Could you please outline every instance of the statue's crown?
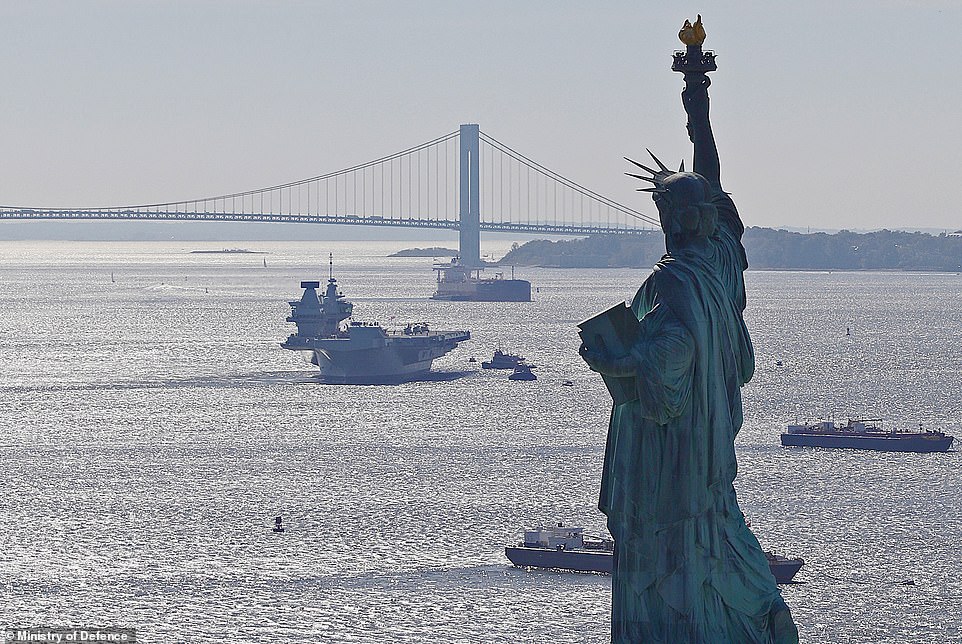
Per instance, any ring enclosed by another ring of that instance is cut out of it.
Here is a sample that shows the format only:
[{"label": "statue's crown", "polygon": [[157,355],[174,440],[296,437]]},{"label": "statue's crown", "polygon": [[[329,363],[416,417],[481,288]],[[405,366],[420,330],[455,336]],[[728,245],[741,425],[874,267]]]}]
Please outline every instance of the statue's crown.
[{"label": "statue's crown", "polygon": [[[643,188],[638,190],[653,193],[663,193],[668,191],[665,185],[666,180],[675,173],[666,167],[650,150],[645,149],[658,166],[657,170],[648,167],[625,156],[625,160],[653,175],[650,177],[632,173],[625,173],[626,175],[652,183],[654,186],[650,188]],[[684,161],[682,161],[679,168],[678,173],[685,173]]]}]

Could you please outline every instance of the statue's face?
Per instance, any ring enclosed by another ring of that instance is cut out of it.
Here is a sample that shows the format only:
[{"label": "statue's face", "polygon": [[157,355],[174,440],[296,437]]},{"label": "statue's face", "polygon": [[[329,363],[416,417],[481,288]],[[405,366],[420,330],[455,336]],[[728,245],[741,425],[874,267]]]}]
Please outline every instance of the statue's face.
[{"label": "statue's face", "polygon": [[669,223],[671,219],[672,208],[670,199],[667,193],[653,193],[653,199],[659,214],[659,219],[662,230],[666,233],[668,233],[670,229]]}]

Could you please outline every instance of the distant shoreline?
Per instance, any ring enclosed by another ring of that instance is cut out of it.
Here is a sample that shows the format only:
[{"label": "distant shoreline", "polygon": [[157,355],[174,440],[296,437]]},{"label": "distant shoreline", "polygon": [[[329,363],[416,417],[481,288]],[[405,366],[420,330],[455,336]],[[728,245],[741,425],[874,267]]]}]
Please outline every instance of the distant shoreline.
[{"label": "distant shoreline", "polygon": [[255,251],[244,249],[223,249],[219,250],[198,250],[188,251],[192,254],[245,254],[264,255],[269,253],[262,251]]},{"label": "distant shoreline", "polygon": [[443,247],[431,247],[429,248],[416,248],[404,249],[392,254],[387,257],[454,257],[459,256],[460,251]]},{"label": "distant shoreline", "polygon": [[[743,240],[749,267],[756,270],[824,272],[865,272],[869,271],[962,273],[962,236],[957,233],[934,235],[885,230],[868,233],[841,232],[833,234],[820,233],[804,234],[782,230],[750,227],[744,231]],[[558,241],[534,240],[512,250],[500,261],[504,264],[565,268],[649,268],[659,261],[664,253],[664,236],[659,230],[633,236],[595,235],[577,239]]]}]

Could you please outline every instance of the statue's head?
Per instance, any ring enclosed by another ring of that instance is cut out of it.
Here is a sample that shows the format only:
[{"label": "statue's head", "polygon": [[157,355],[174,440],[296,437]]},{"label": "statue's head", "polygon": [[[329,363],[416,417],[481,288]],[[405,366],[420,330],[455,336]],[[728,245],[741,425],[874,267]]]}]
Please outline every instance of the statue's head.
[{"label": "statue's head", "polygon": [[651,177],[628,173],[631,176],[651,182],[655,186],[641,190],[651,193],[659,214],[659,219],[666,238],[666,245],[669,252],[688,246],[699,240],[707,239],[715,232],[717,221],[717,209],[711,202],[712,187],[705,178],[697,173],[685,172],[683,162],[678,172],[670,172],[652,153],[652,157],[659,166],[659,170],[654,170],[634,161],[630,161],[650,173]]}]

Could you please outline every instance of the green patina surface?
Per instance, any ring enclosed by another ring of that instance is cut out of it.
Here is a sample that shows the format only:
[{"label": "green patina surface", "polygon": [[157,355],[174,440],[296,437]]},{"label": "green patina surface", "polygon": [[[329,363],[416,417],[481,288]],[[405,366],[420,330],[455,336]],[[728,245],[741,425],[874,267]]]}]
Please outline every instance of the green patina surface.
[{"label": "green patina surface", "polygon": [[744,229],[731,198],[722,191],[717,153],[708,117],[708,79],[703,71],[684,69],[686,86],[682,96],[694,147],[694,173],[671,173],[656,159],[658,170],[645,167],[664,230],[667,252],[638,292],[631,306],[640,321],[640,338],[628,356],[602,356],[588,352],[584,358],[597,372],[635,376],[638,398],[612,409],[599,505],[617,544],[613,577],[612,640],[620,642],[700,642],[716,644],[754,642],[798,642],[798,634],[756,538],[744,522],[733,485],[737,470],[734,439],[742,423],[741,387],[752,378],[755,357],[742,315],[746,305],[743,272],[748,267],[741,239]]}]

